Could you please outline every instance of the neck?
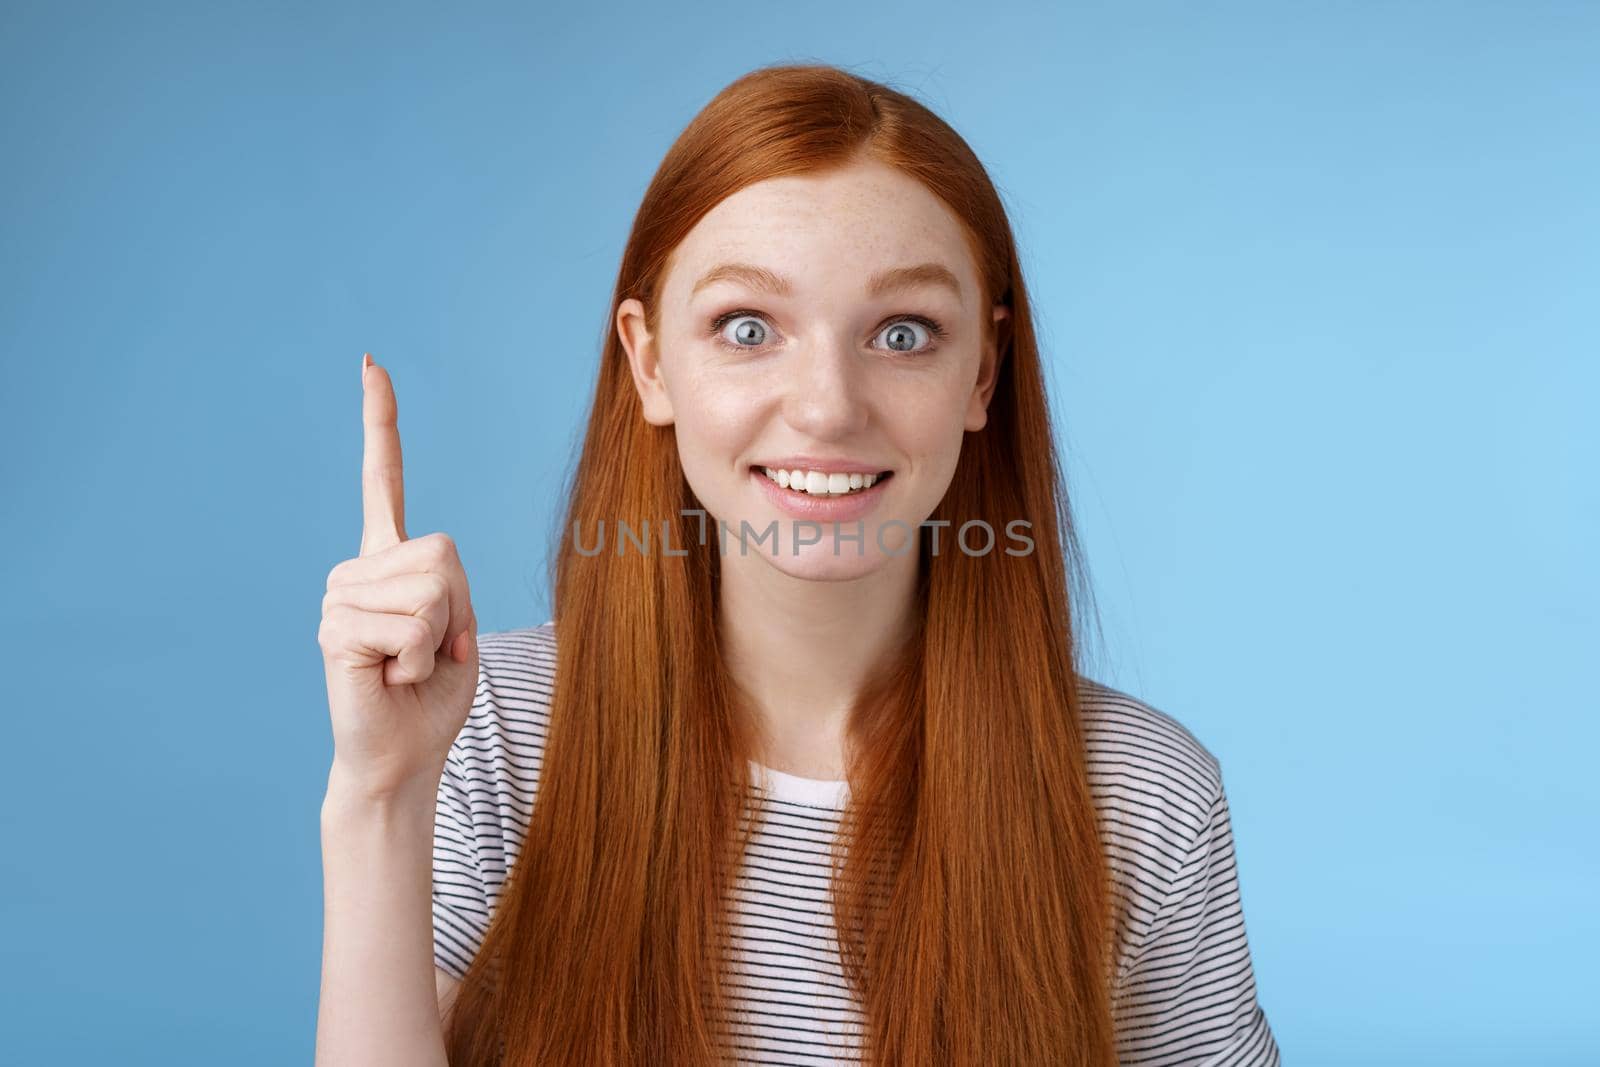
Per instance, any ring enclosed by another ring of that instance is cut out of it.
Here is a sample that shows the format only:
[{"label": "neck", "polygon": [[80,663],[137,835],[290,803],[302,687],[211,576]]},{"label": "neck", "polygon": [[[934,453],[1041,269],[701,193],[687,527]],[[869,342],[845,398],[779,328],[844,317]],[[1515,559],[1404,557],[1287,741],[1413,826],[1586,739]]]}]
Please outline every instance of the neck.
[{"label": "neck", "polygon": [[721,560],[718,618],[719,635],[729,673],[752,705],[759,761],[772,768],[803,777],[835,780],[845,778],[845,733],[849,713],[860,690],[903,639],[913,618],[918,559],[915,551],[888,559],[872,573],[856,579],[828,581],[793,578],[760,557],[727,554]]}]

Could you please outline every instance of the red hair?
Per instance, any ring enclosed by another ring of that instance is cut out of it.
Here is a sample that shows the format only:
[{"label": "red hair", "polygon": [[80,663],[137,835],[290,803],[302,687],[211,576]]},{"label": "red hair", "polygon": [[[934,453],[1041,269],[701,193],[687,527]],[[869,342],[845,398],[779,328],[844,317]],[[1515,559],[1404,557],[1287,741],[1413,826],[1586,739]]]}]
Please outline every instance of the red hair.
[{"label": "red hair", "polygon": [[[920,550],[917,625],[900,655],[857,702],[848,723],[851,781],[833,872],[836,927],[846,974],[867,1021],[862,1053],[871,1064],[1116,1064],[1110,985],[1114,903],[1080,728],[1069,582],[1079,561],[1052,433],[1036,340],[1010,223],[982,163],[956,131],[909,95],[827,65],[777,65],[739,77],[711,100],[666,153],[638,211],[622,260],[612,303],[643,301],[651,330],[659,332],[659,294],[674,248],[718,201],[759,180],[879,160],[923,182],[963,223],[983,290],[984,328],[997,330],[1001,364],[986,427],[966,435],[950,489],[931,518],[1001,528],[1026,517],[1037,549],[1025,555]],[[563,530],[673,520],[672,545],[689,548],[687,556],[663,552],[582,555],[565,535],[554,562],[558,672],[535,810],[483,945],[466,974],[448,1024],[451,1065],[714,1064],[727,1021],[720,963],[729,944],[724,908],[747,839],[750,718],[723,667],[715,623],[719,557],[714,536],[703,546],[672,430],[644,420],[624,351],[613,327],[607,337]],[[1005,303],[1011,315],[988,323],[987,308]]]}]

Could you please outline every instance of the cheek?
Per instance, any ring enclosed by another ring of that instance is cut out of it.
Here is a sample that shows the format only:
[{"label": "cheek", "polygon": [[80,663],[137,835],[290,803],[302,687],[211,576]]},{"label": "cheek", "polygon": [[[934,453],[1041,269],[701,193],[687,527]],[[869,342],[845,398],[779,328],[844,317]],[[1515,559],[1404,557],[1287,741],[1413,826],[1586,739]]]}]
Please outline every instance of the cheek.
[{"label": "cheek", "polygon": [[909,454],[931,457],[958,450],[964,434],[968,394],[965,390],[954,390],[941,383],[939,388],[901,390],[894,404],[883,405],[880,409],[888,419],[895,437]]},{"label": "cheek", "polygon": [[943,497],[958,465],[966,434],[965,426],[967,391],[950,388],[941,383],[939,387],[916,391],[886,413],[892,421],[892,432],[897,448],[910,458],[914,466],[915,478],[906,484],[905,506],[920,518],[931,512]]},{"label": "cheek", "polygon": [[682,382],[673,399],[679,446],[687,461],[698,467],[727,461],[747,448],[760,425],[766,402],[757,382],[738,382],[724,378],[703,377]]}]

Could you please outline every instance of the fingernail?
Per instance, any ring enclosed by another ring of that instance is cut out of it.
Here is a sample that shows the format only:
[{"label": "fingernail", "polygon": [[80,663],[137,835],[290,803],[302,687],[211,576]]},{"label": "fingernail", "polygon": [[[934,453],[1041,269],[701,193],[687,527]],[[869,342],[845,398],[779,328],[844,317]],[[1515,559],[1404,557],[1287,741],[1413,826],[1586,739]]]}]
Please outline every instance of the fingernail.
[{"label": "fingernail", "polygon": [[370,353],[364,353],[363,358],[361,374],[361,381],[364,387],[365,384],[367,368],[371,366],[373,362]]}]

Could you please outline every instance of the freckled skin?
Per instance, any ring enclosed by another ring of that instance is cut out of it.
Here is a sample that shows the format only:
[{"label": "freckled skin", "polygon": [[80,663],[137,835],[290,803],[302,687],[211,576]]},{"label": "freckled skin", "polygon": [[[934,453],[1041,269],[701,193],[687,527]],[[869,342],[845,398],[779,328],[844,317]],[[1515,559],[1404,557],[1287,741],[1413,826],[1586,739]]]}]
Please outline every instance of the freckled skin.
[{"label": "freckled skin", "polygon": [[[865,161],[826,175],[785,177],[757,183],[725,199],[700,220],[674,252],[662,290],[660,336],[647,334],[642,303],[631,298],[618,306],[617,324],[649,422],[673,427],[687,480],[711,515],[736,531],[744,520],[759,532],[776,520],[780,539],[775,557],[768,542],[725,560],[725,566],[772,567],[793,578],[836,581],[914,565],[915,551],[892,555],[932,512],[950,484],[965,432],[981,430],[996,371],[992,331],[1004,308],[979,308],[979,280],[958,220],[940,200],[913,179],[883,164]],[[751,463],[793,453],[822,453],[872,461],[895,473],[864,523],[862,546],[845,539],[836,551],[831,533],[793,553],[794,520],[774,507],[749,476]],[[929,284],[869,298],[866,280],[880,270],[930,261],[947,266],[959,279],[962,295]],[[690,296],[696,281],[712,266],[730,262],[758,265],[793,280],[794,294],[784,297],[723,281]],[[730,320],[713,337],[712,319],[739,308],[758,313]],[[941,340],[905,315],[925,315],[947,331]],[[890,348],[892,338],[914,351]]]}]

